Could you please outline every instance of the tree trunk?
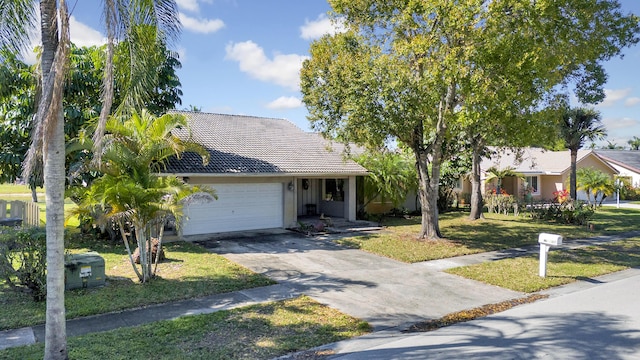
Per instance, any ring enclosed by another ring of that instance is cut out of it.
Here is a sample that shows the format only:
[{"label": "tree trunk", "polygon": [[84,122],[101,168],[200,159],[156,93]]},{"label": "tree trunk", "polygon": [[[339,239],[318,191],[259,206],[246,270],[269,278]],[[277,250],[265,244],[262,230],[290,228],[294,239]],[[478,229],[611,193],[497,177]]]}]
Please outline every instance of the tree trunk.
[{"label": "tree trunk", "polygon": [[437,205],[438,193],[437,182],[434,190],[433,185],[433,178],[428,175],[428,163],[426,159],[426,155],[422,154],[417,156],[417,163],[416,163],[419,179],[419,187],[418,194],[421,205],[421,213],[422,217],[421,226],[421,230],[418,236],[419,239],[437,239],[442,237],[440,231],[438,221],[438,212]]},{"label": "tree trunk", "polygon": [[474,220],[483,218],[482,208],[483,210],[483,199],[481,189],[481,176],[480,172],[481,154],[480,154],[482,147],[477,141],[474,141],[472,152],[472,162],[471,183],[472,187],[471,198],[471,210],[469,219]]},{"label": "tree trunk", "polygon": [[[68,17],[65,0],[60,0],[59,4],[54,0],[42,0],[40,4],[42,41],[42,74],[43,94],[50,94],[50,97],[43,97],[39,104],[39,113],[44,115],[36,119],[42,128],[42,153],[43,157],[46,210],[47,288],[44,359],[67,359],[66,322],[64,299],[64,199],[65,173],[65,155],[63,101],[64,77],[68,55],[69,38],[68,25]],[[59,32],[57,24],[59,20],[61,26]]]},{"label": "tree trunk", "polygon": [[31,189],[32,201],[35,203],[39,202],[38,201],[37,191],[35,186],[34,185]]},{"label": "tree trunk", "polygon": [[570,177],[570,196],[574,201],[577,200],[577,149],[570,149],[571,166]]},{"label": "tree trunk", "polygon": [[64,302],[64,221],[65,148],[64,137],[64,126],[62,106],[60,110],[50,116],[58,116],[57,120],[51,119],[56,124],[50,124],[51,136],[44,142],[44,175],[46,207],[46,236],[47,258],[47,289],[46,312],[45,341],[45,359],[67,359],[66,338],[66,322]]}]

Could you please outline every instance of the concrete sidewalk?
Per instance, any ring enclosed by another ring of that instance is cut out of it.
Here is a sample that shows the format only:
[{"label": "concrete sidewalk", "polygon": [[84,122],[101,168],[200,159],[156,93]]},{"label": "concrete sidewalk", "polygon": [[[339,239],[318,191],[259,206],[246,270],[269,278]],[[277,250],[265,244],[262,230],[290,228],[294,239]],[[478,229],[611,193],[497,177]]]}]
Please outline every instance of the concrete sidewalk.
[{"label": "concrete sidewalk", "polygon": [[[282,300],[292,298],[300,295],[281,285],[274,285],[215,295],[206,297],[150,306],[118,312],[67,320],[67,337],[79,336],[90,333],[106,331],[124,327],[136,326],[162,320],[169,320],[184,316],[203,314],[246,306],[258,303]],[[45,330],[43,324],[32,327],[0,331],[0,350],[11,347],[26,345],[44,341]]]},{"label": "concrete sidewalk", "polygon": [[[402,263],[361,251],[338,246],[326,238],[307,238],[296,234],[247,239],[214,241],[206,244],[211,250],[280,282],[275,285],[171,303],[71,320],[67,320],[67,333],[69,337],[191,315],[207,313],[263,302],[282,300],[305,294],[329,306],[373,324],[375,333],[361,340],[372,338],[382,342],[393,341],[403,329],[416,322],[440,317],[449,313],[518,297],[524,294],[443,273],[443,269],[528,254],[537,251],[537,246],[478,254],[413,264]],[[44,341],[44,325],[0,332],[0,349]],[[567,247],[580,246],[640,235],[640,231],[627,234],[566,243]],[[558,288],[557,293],[562,295],[562,290],[572,292],[595,284],[581,282],[569,287]],[[371,348],[371,342],[360,342],[360,348]]]}]

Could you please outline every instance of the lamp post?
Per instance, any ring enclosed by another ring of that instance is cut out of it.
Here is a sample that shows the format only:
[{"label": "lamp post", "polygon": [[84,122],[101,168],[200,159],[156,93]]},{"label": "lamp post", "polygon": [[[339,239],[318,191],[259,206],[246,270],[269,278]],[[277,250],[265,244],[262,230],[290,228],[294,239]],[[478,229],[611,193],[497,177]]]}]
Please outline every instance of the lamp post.
[{"label": "lamp post", "polygon": [[615,180],[616,190],[616,207],[619,208],[620,206],[619,207],[620,190],[621,182],[619,178]]}]

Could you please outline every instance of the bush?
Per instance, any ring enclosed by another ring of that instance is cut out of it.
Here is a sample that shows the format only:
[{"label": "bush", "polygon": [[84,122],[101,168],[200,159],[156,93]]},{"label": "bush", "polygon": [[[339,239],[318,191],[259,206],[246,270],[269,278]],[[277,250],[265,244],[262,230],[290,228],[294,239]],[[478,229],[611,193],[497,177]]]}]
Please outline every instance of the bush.
[{"label": "bush", "polygon": [[484,196],[484,201],[489,213],[501,213],[506,215],[510,212],[513,211],[516,216],[518,215],[520,205],[517,199],[513,195],[503,194],[488,194]]},{"label": "bush", "polygon": [[582,202],[575,202],[572,200],[568,200],[562,203],[552,203],[548,202],[543,204],[533,206],[530,215],[535,219],[554,221],[567,224],[580,225],[586,225],[588,221],[592,218],[594,211],[591,206],[587,206]]},{"label": "bush", "polygon": [[44,229],[34,227],[28,228],[27,227],[18,229],[8,228],[0,230],[0,278],[3,279],[10,288],[16,291],[25,292],[29,293],[35,301],[43,301],[46,297],[46,233]]}]

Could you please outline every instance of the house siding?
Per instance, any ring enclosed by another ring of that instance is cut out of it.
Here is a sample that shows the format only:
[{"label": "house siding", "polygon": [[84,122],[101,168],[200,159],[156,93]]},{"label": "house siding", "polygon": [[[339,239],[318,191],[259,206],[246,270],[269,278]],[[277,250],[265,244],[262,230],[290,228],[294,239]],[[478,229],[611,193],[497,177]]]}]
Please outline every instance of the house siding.
[{"label": "house siding", "polygon": [[624,177],[630,177],[632,182],[632,186],[636,187],[640,187],[640,173],[637,173],[633,171],[629,170],[622,166],[616,164],[610,163],[611,166],[615,168],[619,172],[619,176]]},{"label": "house siding", "polygon": [[554,192],[561,190],[566,188],[565,181],[566,177],[561,175],[544,175],[540,176],[541,188],[541,193],[539,199],[550,200],[554,198]]}]

